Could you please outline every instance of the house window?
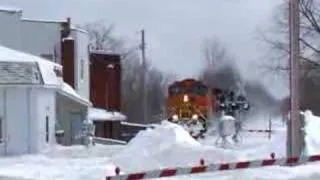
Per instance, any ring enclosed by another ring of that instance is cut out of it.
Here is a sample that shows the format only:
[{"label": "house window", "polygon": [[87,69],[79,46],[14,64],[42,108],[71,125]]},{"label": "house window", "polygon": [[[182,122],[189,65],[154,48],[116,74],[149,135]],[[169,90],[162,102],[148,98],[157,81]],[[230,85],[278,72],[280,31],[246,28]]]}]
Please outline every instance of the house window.
[{"label": "house window", "polygon": [[81,59],[80,64],[80,77],[82,81],[84,78],[84,61],[85,60]]},{"label": "house window", "polygon": [[46,120],[45,124],[46,128],[46,142],[49,142],[49,118],[50,117],[46,116]]}]

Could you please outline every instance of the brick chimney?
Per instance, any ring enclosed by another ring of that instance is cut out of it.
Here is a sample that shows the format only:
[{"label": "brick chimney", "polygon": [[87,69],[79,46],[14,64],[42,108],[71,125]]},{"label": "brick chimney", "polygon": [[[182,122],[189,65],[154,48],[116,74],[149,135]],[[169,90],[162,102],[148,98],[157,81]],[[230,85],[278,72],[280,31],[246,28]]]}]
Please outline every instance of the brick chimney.
[{"label": "brick chimney", "polygon": [[63,80],[67,83],[72,87],[75,88],[75,49],[74,40],[71,36],[71,19],[68,17],[66,22],[62,24],[61,37],[61,64],[63,67]]}]

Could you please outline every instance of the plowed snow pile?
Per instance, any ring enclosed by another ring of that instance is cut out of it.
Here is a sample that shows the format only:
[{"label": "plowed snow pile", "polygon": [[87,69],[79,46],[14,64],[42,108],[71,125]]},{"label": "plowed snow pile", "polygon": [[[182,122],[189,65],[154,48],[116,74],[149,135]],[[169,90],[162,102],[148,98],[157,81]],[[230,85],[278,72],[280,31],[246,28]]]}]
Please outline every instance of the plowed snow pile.
[{"label": "plowed snow pile", "polygon": [[306,124],[305,128],[306,132],[305,140],[306,146],[306,150],[308,155],[312,155],[319,154],[320,152],[320,117],[316,116],[313,115],[311,111],[308,111],[304,112]]},{"label": "plowed snow pile", "polygon": [[167,121],[163,121],[162,124],[157,126],[153,129],[149,129],[139,132],[120,153],[115,155],[112,159],[115,164],[120,167],[120,169],[127,172],[130,171],[136,171],[156,169],[160,168],[193,165],[199,165],[200,158],[203,158],[212,162],[227,161],[231,161],[239,158],[237,154],[232,153],[232,151],[224,149],[224,150],[202,145],[190,136],[188,132],[181,127],[173,123]]}]

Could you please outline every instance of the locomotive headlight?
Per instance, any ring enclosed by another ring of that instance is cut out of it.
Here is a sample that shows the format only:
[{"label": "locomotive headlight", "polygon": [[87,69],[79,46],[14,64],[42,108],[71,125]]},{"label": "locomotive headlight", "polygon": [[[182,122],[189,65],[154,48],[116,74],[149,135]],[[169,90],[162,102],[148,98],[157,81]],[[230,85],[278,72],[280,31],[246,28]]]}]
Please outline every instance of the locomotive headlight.
[{"label": "locomotive headlight", "polygon": [[176,121],[178,120],[178,114],[177,116],[176,114],[172,116],[172,119]]},{"label": "locomotive headlight", "polygon": [[198,115],[196,114],[195,113],[192,117],[192,119],[197,120],[198,119]]},{"label": "locomotive headlight", "polygon": [[189,100],[189,99],[188,95],[184,95],[183,100],[183,102],[188,102]]}]

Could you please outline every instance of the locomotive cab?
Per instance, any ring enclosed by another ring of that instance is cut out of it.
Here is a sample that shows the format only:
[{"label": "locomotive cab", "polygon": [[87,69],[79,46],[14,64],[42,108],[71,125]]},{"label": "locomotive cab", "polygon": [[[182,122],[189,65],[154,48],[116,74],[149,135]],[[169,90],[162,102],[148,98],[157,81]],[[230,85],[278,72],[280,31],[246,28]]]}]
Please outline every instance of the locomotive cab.
[{"label": "locomotive cab", "polygon": [[[187,79],[182,81],[176,82],[169,86],[168,91],[167,105],[168,119],[170,121],[181,125],[185,127],[189,131],[191,135],[195,137],[200,136],[206,131],[206,122],[210,114],[211,107],[209,91],[207,86],[201,82],[191,79]],[[197,126],[198,132],[197,132],[192,128]]]}]

